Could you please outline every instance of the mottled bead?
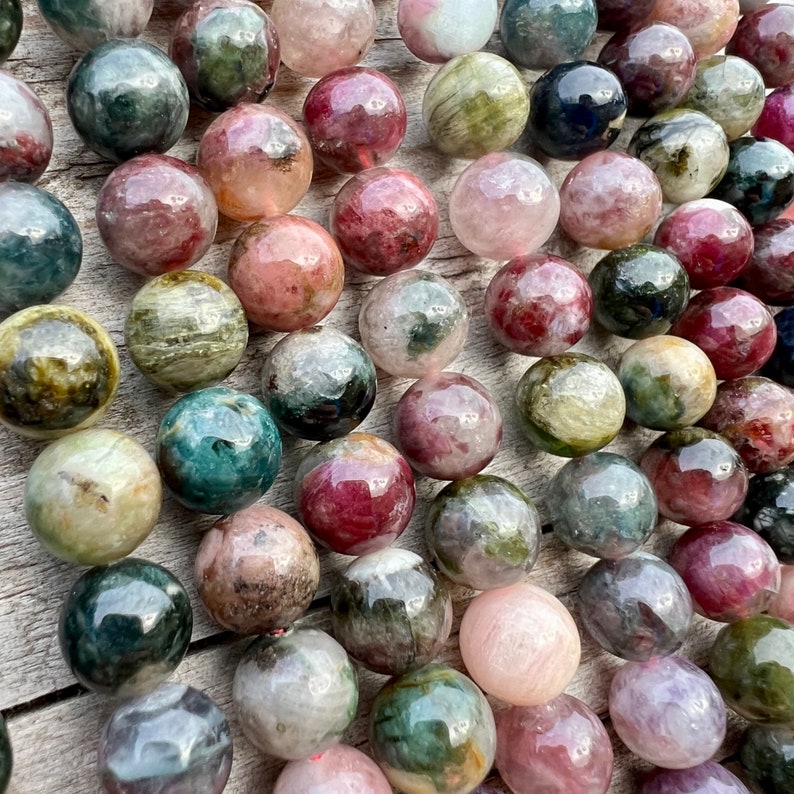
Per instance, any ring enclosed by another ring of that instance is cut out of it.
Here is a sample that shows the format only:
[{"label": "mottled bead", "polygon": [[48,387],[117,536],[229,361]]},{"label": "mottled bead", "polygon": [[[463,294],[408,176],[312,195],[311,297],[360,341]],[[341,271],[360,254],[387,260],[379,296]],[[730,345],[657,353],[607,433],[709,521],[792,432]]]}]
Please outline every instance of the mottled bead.
[{"label": "mottled bead", "polygon": [[0,792],[5,793],[10,780],[13,764],[13,752],[8,730],[4,718],[0,714]]},{"label": "mottled bead", "polygon": [[536,794],[541,791],[545,794],[606,794],[612,777],[613,753],[611,741],[599,717],[581,700],[566,694],[561,694],[547,703],[530,707],[514,706],[500,713],[497,723],[497,746],[496,765],[503,779],[515,794]]},{"label": "mottled bead", "polygon": [[741,510],[737,514],[737,520],[754,530],[771,546],[782,563],[794,565],[794,469],[787,467],[769,473],[759,474],[751,479],[748,493]]},{"label": "mottled bead", "polygon": [[541,359],[529,368],[519,381],[516,392],[516,403],[520,429],[540,450],[567,457],[578,457],[599,449],[611,441],[621,429],[625,414],[625,400],[619,382],[610,368],[596,359],[580,353],[565,353]]},{"label": "mottled bead", "polygon": [[739,756],[743,771],[750,782],[766,794],[787,794],[794,789],[794,727],[790,726],[771,727],[751,725],[748,729],[744,737]]},{"label": "mottled bead", "polygon": [[270,17],[256,4],[247,0],[206,0],[188,8],[177,21],[170,38],[169,54],[182,73],[193,100],[207,110],[219,112],[242,102],[260,102],[266,98],[275,84],[280,62],[280,50],[278,34]]},{"label": "mottled bead", "polygon": [[794,303],[794,220],[786,219],[777,219],[754,228],[754,252],[749,264],[743,272],[740,286],[747,290],[768,304],[785,305]]},{"label": "mottled bead", "polygon": [[71,307],[43,305],[30,307],[14,314],[0,324],[0,423],[22,435],[43,439],[56,438],[70,432],[88,427],[102,418],[115,397],[120,381],[120,365],[116,347],[109,335],[93,318]]},{"label": "mottled bead", "polygon": [[188,650],[193,621],[189,597],[184,587],[171,572],[157,564],[144,560],[128,558],[111,565],[91,568],[79,577],[66,596],[61,611],[58,632],[61,653],[72,672],[82,685],[101,694],[128,697],[149,691],[165,680],[178,666]]},{"label": "mottled bead", "polygon": [[303,527],[286,513],[267,505],[256,504],[220,519],[203,535],[195,559],[195,581],[198,595],[211,617],[225,629],[242,634],[262,634],[285,628],[303,615],[309,607],[316,593],[320,579],[319,560],[313,542]]},{"label": "mottled bead", "polygon": [[733,37],[726,47],[726,53],[745,58],[758,69],[763,76],[766,86],[773,88],[794,81],[794,58],[791,53],[794,46],[794,8],[786,4],[770,3],[753,10],[747,11],[741,19]]},{"label": "mottled bead", "polygon": [[356,748],[343,744],[335,744],[321,754],[307,759],[291,761],[287,763],[280,773],[273,789],[273,794],[307,794],[312,791],[320,791],[324,794],[349,794],[353,792],[365,792],[369,794],[392,794],[392,789],[386,778],[372,759]]},{"label": "mottled bead", "polygon": [[539,515],[532,501],[510,481],[491,475],[477,475],[446,485],[436,496],[430,504],[425,523],[425,541],[440,571],[455,583],[477,590],[487,590],[517,583],[524,580],[536,561],[540,547],[541,527]]},{"label": "mottled bead", "polygon": [[681,656],[668,656],[641,662],[629,662],[615,672],[609,692],[609,714],[615,731],[628,748],[644,760],[668,769],[686,769],[709,760],[721,746],[726,730],[726,711],[718,690],[707,674]]},{"label": "mottled bead", "polygon": [[510,147],[523,132],[529,113],[529,98],[527,88],[518,70],[508,61],[492,53],[476,52],[455,57],[442,66],[427,85],[422,104],[422,114],[430,139],[441,152],[452,157],[474,158]]},{"label": "mottled bead", "polygon": [[460,625],[460,652],[467,670],[476,683],[488,693],[511,705],[536,706],[558,696],[571,681],[579,665],[581,648],[578,629],[571,615],[562,603],[544,589],[524,581],[506,587],[489,590],[476,596],[467,607]]},{"label": "mottled bead", "polygon": [[738,0],[658,0],[650,13],[650,19],[667,22],[680,28],[686,35],[692,44],[695,54],[698,59],[712,55],[722,49],[730,40],[736,29],[739,16]]},{"label": "mottled bead", "polygon": [[438,209],[434,196],[427,186],[413,173],[395,168],[382,167],[364,170],[345,183],[334,198],[330,213],[329,228],[346,262],[357,271],[376,276],[387,276],[419,264],[429,253],[437,238],[439,222]]},{"label": "mottled bead", "polygon": [[538,253],[515,257],[500,269],[489,282],[485,297],[485,314],[491,333],[498,342],[512,352],[530,356],[549,356],[564,352],[578,342],[588,330],[593,312],[593,301],[591,288],[584,274],[569,262],[553,254]]},{"label": "mottled bead", "polygon": [[[0,0],[0,64],[7,60],[14,50],[20,37],[23,25],[23,14],[20,0]],[[494,0],[494,24],[496,17],[496,4]],[[2,788],[2,774],[0,774],[0,791]]]},{"label": "mottled bead", "polygon": [[158,519],[162,498],[162,488],[156,465],[144,447],[131,436],[110,429],[88,429],[59,439],[44,449],[31,466],[24,488],[24,506],[28,525],[45,549],[59,558],[81,565],[97,565],[117,560],[129,554],[148,537]]},{"label": "mottled bead", "polygon": [[475,254],[492,259],[508,259],[535,251],[546,242],[554,231],[559,217],[560,202],[558,189],[544,168],[532,158],[513,152],[494,152],[481,157],[463,171],[454,184],[449,199],[449,218],[454,234],[463,245]]},{"label": "mottled bead", "polygon": [[774,319],[777,332],[777,339],[773,353],[762,369],[762,374],[788,387],[794,387],[794,307],[787,307],[778,313]]},{"label": "mottled bead", "polygon": [[621,30],[630,28],[643,21],[651,11],[657,0],[595,0],[598,13],[598,28],[606,30]]},{"label": "mottled bead", "polygon": [[496,744],[496,729],[491,708],[481,691],[462,673],[440,664],[431,664],[388,682],[375,697],[369,717],[369,738],[374,757],[392,784],[406,794],[421,794],[430,791],[440,794],[466,794],[484,780],[494,760]]},{"label": "mottled bead", "polygon": [[262,373],[262,389],[264,401],[280,428],[298,437],[321,441],[342,436],[354,430],[368,415],[374,403],[377,389],[376,369],[369,355],[355,340],[333,327],[314,327],[294,332],[281,339],[268,354]]},{"label": "mottled bead", "polygon": [[325,632],[298,624],[282,632],[261,636],[250,645],[239,662],[234,677],[232,696],[238,720],[244,734],[261,752],[287,760],[305,759],[323,752],[339,741],[355,715],[358,703],[358,682],[355,670],[342,646]]},{"label": "mottled bead", "polygon": [[717,635],[709,655],[709,671],[727,704],[741,716],[753,722],[764,724],[790,724],[794,719],[794,627],[786,621],[766,615],[756,615],[728,624]]},{"label": "mottled bead", "polygon": [[656,336],[636,342],[623,353],[616,374],[625,392],[627,416],[639,425],[658,430],[677,430],[695,423],[711,408],[717,389],[717,383],[713,367],[707,356],[694,344],[674,336]]},{"label": "mottled bead", "polygon": [[446,644],[452,625],[452,600],[445,586],[431,567],[416,554],[407,550],[389,547],[358,558],[333,580],[331,592],[331,616],[334,635],[351,656],[369,670],[388,675],[400,675],[431,662]]},{"label": "mottled bead", "polygon": [[610,452],[596,452],[568,462],[557,472],[548,485],[546,500],[554,533],[566,545],[583,553],[606,559],[616,559],[636,551],[652,533],[657,521],[657,502],[653,487],[641,469],[628,458]]},{"label": "mottled bead", "polygon": [[771,138],[784,144],[790,149],[794,150],[794,85],[788,84],[774,90],[766,99],[759,117],[752,131],[753,136]]},{"label": "mottled bead", "polygon": [[270,488],[278,472],[281,461],[282,444],[277,428],[268,410],[260,402],[250,395],[226,387],[212,387],[193,392],[182,397],[174,404],[161,421],[155,442],[157,463],[165,485],[177,501],[189,509],[209,514],[227,514],[244,508],[254,503]]},{"label": "mottled bead", "polygon": [[67,108],[72,124],[85,145],[104,158],[119,162],[147,152],[165,152],[175,144],[185,130],[189,109],[189,94],[181,73],[163,52],[149,43],[132,39],[115,39],[98,45],[83,55],[70,74],[66,91]]},{"label": "mottled bead", "polygon": [[361,555],[385,548],[403,532],[412,515],[416,498],[413,474],[407,461],[391,444],[374,435],[355,432],[340,438],[316,445],[301,462],[295,476],[294,501],[303,523],[321,545],[342,554]]},{"label": "mottled bead", "polygon": [[371,289],[362,302],[359,314],[359,328],[362,344],[378,367],[391,375],[418,378],[430,373],[439,371],[451,364],[463,348],[469,328],[469,313],[463,298],[456,288],[443,278],[427,271],[411,270],[390,275]]},{"label": "mottled bead", "polygon": [[113,261],[140,275],[153,276],[190,267],[202,258],[214,240],[218,222],[218,210],[215,198],[207,183],[196,168],[168,155],[144,154],[119,166],[109,175],[99,192],[96,209],[97,230]]},{"label": "mottled bead", "polygon": [[240,300],[248,318],[253,324],[263,329],[288,332],[313,326],[328,315],[337,303],[344,285],[344,264],[339,250],[333,239],[318,223],[298,215],[275,215],[252,224],[241,233],[231,250],[228,267],[228,282]]},{"label": "mottled bead", "polygon": [[288,212],[298,204],[307,192],[312,178],[313,160],[308,138],[296,122],[276,107],[265,104],[243,103],[224,112],[209,125],[199,143],[196,163],[215,195],[220,212],[236,221],[255,221]]},{"label": "mottled bead", "polygon": [[738,778],[715,761],[706,761],[691,768],[676,770],[656,768],[641,780],[638,794],[751,794]]},{"label": "mottled bead", "polygon": [[107,3],[102,0],[37,0],[38,9],[45,21],[58,37],[75,49],[83,51],[112,39],[137,37],[143,32],[148,23],[153,10],[154,0],[127,0],[123,3]]},{"label": "mottled bead", "polygon": [[232,767],[232,737],[227,718],[207,694],[183,684],[165,683],[149,694],[137,697],[118,706],[111,714],[104,726],[98,749],[98,769],[104,790],[110,794],[177,794],[181,791],[200,791],[204,794],[220,794],[226,786]]}]

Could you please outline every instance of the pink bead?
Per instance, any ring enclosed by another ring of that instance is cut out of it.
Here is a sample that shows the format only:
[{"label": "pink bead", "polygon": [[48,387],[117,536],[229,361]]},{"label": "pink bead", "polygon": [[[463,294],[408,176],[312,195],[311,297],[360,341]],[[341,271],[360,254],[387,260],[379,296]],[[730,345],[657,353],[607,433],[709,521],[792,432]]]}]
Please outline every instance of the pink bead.
[{"label": "pink bead", "polygon": [[787,219],[779,218],[754,228],[755,247],[752,259],[742,275],[741,286],[768,304],[787,305],[794,303],[794,217]]},{"label": "pink bead", "polygon": [[768,137],[779,141],[794,151],[794,84],[787,84],[776,89],[767,96],[761,115],[752,130],[752,135],[756,137]]},{"label": "pink bead", "polygon": [[579,244],[596,248],[614,250],[638,241],[648,233],[659,216],[662,208],[662,192],[658,179],[651,169],[636,158],[622,152],[606,151],[588,156],[575,166],[567,176],[560,190],[561,209],[560,222],[566,233]]},{"label": "pink bead", "polygon": [[739,0],[658,0],[650,15],[650,19],[666,22],[680,28],[688,37],[698,59],[717,53],[729,42],[737,27],[739,16]]},{"label": "pink bead", "polygon": [[571,681],[579,665],[581,650],[578,630],[571,615],[561,602],[542,588],[523,582],[506,587],[483,592],[471,601],[461,621],[459,642],[463,662],[475,682],[488,693],[512,705],[532,706],[541,704],[559,695]]},{"label": "pink bead", "polygon": [[560,198],[556,187],[543,167],[532,158],[511,152],[494,152],[478,159],[461,173],[452,190],[449,202],[449,216],[453,231],[462,244],[474,253],[487,258],[503,260],[535,251],[548,240],[556,226],[560,211]]},{"label": "pink bead", "polygon": [[794,624],[794,565],[781,566],[781,585],[777,596],[771,604],[768,610],[769,614],[783,619]]}]

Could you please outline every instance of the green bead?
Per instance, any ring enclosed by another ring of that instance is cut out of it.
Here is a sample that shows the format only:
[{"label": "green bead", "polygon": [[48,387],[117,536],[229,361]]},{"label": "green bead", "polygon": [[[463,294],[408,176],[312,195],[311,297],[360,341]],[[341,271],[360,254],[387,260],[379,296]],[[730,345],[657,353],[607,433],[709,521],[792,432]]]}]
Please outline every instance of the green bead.
[{"label": "green bead", "polygon": [[[20,0],[0,0],[0,64],[6,61],[15,48],[20,37],[23,25],[23,15]],[[2,777],[0,773],[0,790],[2,790]]]},{"label": "green bead", "polygon": [[13,754],[7,726],[1,714],[0,715],[0,794],[5,793],[10,780],[13,763]]},{"label": "green bead", "polygon": [[790,794],[794,789],[794,726],[778,727],[750,726],[746,734],[740,753],[741,764],[750,783],[755,785],[765,794]]}]

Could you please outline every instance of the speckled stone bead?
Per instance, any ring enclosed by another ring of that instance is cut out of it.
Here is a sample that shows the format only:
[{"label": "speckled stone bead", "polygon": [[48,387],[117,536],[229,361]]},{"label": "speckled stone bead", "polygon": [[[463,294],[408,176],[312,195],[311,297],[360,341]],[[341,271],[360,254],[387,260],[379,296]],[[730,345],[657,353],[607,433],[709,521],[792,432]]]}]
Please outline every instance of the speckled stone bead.
[{"label": "speckled stone bead", "polygon": [[210,0],[189,7],[178,20],[171,35],[169,54],[182,73],[193,100],[206,110],[219,112],[242,102],[259,102],[264,100],[275,85],[280,59],[279,37],[272,19],[258,6],[248,0]]},{"label": "speckled stone bead", "polygon": [[253,504],[270,488],[279,470],[282,450],[281,439],[274,421],[265,406],[250,395],[226,387],[214,387],[200,390],[184,396],[174,404],[161,421],[156,438],[156,458],[164,483],[176,500],[189,509],[209,514],[228,514]]},{"label": "speckled stone bead", "polygon": [[767,87],[774,88],[794,81],[794,59],[791,54],[794,46],[794,7],[786,4],[770,3],[753,10],[748,11],[740,21],[734,36],[725,49],[727,53],[745,58],[761,72]]},{"label": "speckled stone bead", "polygon": [[166,390],[180,392],[192,391],[216,384],[228,376],[240,362],[248,341],[248,326],[243,307],[233,291],[219,279],[199,271],[188,270],[161,275],[144,285],[133,297],[126,319],[124,333],[128,351],[135,365],[147,379]]},{"label": "speckled stone bead", "polygon": [[97,565],[117,560],[129,554],[146,539],[157,521],[162,501],[162,491],[159,473],[149,453],[131,436],[110,429],[88,429],[59,439],[41,452],[32,465],[25,484],[24,503],[28,525],[45,549],[59,558],[82,565]]},{"label": "speckled stone bead", "polygon": [[177,794],[181,791],[200,791],[204,794],[220,794],[226,786],[232,767],[232,738],[227,718],[207,694],[183,684],[164,683],[149,694],[137,697],[117,707],[105,723],[98,748],[98,769],[104,790],[110,794]]},{"label": "speckled stone bead", "polygon": [[422,111],[424,122],[431,140],[441,152],[453,157],[476,158],[488,153],[507,148],[517,140],[523,131],[529,114],[529,96],[522,77],[516,68],[506,60],[492,53],[476,52],[452,58],[433,76],[423,96]]},{"label": "speckled stone bead", "polygon": [[[71,72],[67,86],[67,107],[72,123],[85,145],[101,156],[113,161],[122,161],[147,152],[165,152],[173,146],[183,133],[188,119],[189,99],[187,87],[178,69],[161,50],[146,42],[127,39],[115,39],[98,45],[83,55]],[[147,79],[139,79],[142,73]]]},{"label": "speckled stone bead", "polygon": [[102,418],[115,397],[120,381],[120,366],[116,347],[107,332],[91,317],[71,307],[42,305],[30,307],[14,314],[0,324],[0,422],[18,434],[41,439],[56,438],[70,432],[88,427]]},{"label": "speckled stone bead", "polygon": [[326,633],[313,628],[297,625],[283,632],[259,637],[248,648],[237,666],[234,678],[232,695],[239,724],[247,738],[263,753],[290,760],[308,758],[324,751],[341,740],[345,731],[355,715],[358,703],[358,682],[355,670],[342,646]]},{"label": "speckled stone bead", "polygon": [[539,515],[532,501],[510,481],[492,475],[477,475],[448,484],[436,496],[430,505],[425,524],[425,541],[442,574],[456,583],[475,590],[486,590],[509,585],[524,580],[536,561],[540,547],[541,527]]},{"label": "speckled stone bead", "polygon": [[58,631],[61,653],[80,684],[98,693],[126,697],[147,692],[165,680],[179,665],[188,649],[193,623],[190,601],[186,590],[174,575],[160,565],[144,560],[128,558],[112,565],[91,568],[75,582],[63,603]]},{"label": "speckled stone bead", "polygon": [[761,225],[754,229],[754,250],[752,258],[742,274],[740,286],[755,295],[768,304],[787,305],[794,303],[794,220],[780,218]]},{"label": "speckled stone bead", "polygon": [[782,143],[794,151],[794,85],[788,84],[775,89],[766,99],[762,110],[752,131],[754,137],[769,137]]},{"label": "speckled stone bead", "polygon": [[375,697],[369,717],[369,735],[373,756],[391,783],[406,794],[421,794],[429,790],[441,794],[466,794],[486,778],[494,759],[496,746],[496,729],[491,708],[481,691],[462,673],[441,664],[431,664],[388,682]]},{"label": "speckled stone bead", "polygon": [[786,794],[794,788],[794,728],[787,726],[774,727],[750,726],[744,737],[739,756],[743,771],[751,783],[766,794]]},{"label": "speckled stone bead", "polygon": [[620,384],[612,371],[605,364],[587,355],[578,353],[565,353],[541,359],[529,368],[519,381],[516,392],[516,403],[520,429],[542,451],[567,457],[578,457],[599,449],[611,441],[619,432],[624,420],[626,404]]},{"label": "speckled stone bead", "polygon": [[701,59],[720,51],[731,39],[737,26],[739,11],[737,0],[658,0],[650,13],[650,19],[663,21],[678,27],[684,32],[691,42],[697,58]]},{"label": "speckled stone bead", "polygon": [[37,0],[38,9],[49,26],[58,37],[75,49],[82,51],[112,39],[137,37],[145,30],[153,10],[154,0],[127,0],[123,3],[106,3],[101,0]]},{"label": "speckled stone bead", "polygon": [[350,794],[350,792],[367,792],[367,794],[392,794],[392,789],[386,778],[372,759],[361,751],[351,746],[343,744],[336,744],[317,756],[306,759],[288,762],[280,773],[273,790],[273,794],[293,794],[315,790],[319,790],[326,794]]},{"label": "speckled stone bead", "polygon": [[737,514],[737,520],[753,529],[771,546],[782,563],[794,565],[794,469],[787,467],[779,470],[755,476],[750,482],[748,493],[741,510]]},{"label": "speckled stone bead", "polygon": [[13,764],[13,753],[7,726],[3,717],[0,714],[0,792],[5,793],[10,780]]},{"label": "speckled stone bead", "polygon": [[[6,61],[14,50],[20,37],[23,25],[23,14],[20,0],[0,0],[0,64]],[[496,18],[496,4],[494,0],[494,23]]]},{"label": "speckled stone bead", "polygon": [[674,770],[656,768],[640,781],[638,794],[751,794],[745,785],[734,775],[715,761],[706,761],[688,769]]}]

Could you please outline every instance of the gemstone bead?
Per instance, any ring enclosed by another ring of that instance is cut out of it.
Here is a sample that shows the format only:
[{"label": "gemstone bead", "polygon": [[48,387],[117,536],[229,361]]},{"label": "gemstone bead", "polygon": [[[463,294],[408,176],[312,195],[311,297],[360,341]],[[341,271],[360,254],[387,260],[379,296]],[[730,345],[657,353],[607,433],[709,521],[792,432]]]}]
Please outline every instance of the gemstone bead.
[{"label": "gemstone bead", "polygon": [[759,117],[752,131],[753,136],[771,138],[784,144],[790,149],[794,150],[794,89],[794,85],[788,84],[776,89],[767,97]]},{"label": "gemstone bead", "polygon": [[760,71],[767,86],[772,88],[794,82],[794,59],[791,54],[794,43],[794,8],[785,4],[772,3],[745,12],[732,39],[725,48],[727,53],[745,58]]},{"label": "gemstone bead", "polygon": [[726,769],[714,761],[706,761],[690,769],[672,770],[657,768],[647,775],[641,782],[638,794],[751,794],[740,780]]},{"label": "gemstone bead", "polygon": [[[0,64],[6,61],[13,52],[20,37],[23,25],[23,14],[20,0],[0,0]],[[496,18],[496,4],[494,0],[494,23]],[[2,788],[2,783],[0,783],[0,791]],[[0,781],[2,781],[2,775],[0,775]]]},{"label": "gemstone bead", "polygon": [[100,0],[37,0],[38,10],[49,26],[58,37],[75,49],[83,51],[112,39],[137,37],[145,30],[153,10],[154,0],[129,0],[120,5],[110,6]]},{"label": "gemstone bead", "polygon": [[778,313],[774,318],[777,331],[777,339],[773,353],[762,370],[762,374],[788,387],[794,387],[794,308],[788,307]]},{"label": "gemstone bead", "polygon": [[755,476],[750,482],[748,493],[741,510],[737,514],[737,520],[754,530],[772,547],[781,562],[794,565],[794,469],[788,467]]},{"label": "gemstone bead", "polygon": [[110,429],[89,429],[60,438],[41,452],[31,467],[25,484],[24,503],[27,522],[34,534],[49,552],[62,559],[82,565],[97,565],[117,560],[130,553],[148,537],[158,519],[162,498],[160,477],[154,462],[142,445],[130,436]]},{"label": "gemstone bead", "polygon": [[128,558],[111,565],[91,568],[78,578],[64,600],[58,631],[61,653],[75,676],[82,685],[98,693],[123,697],[140,694],[153,689],[170,675],[180,663],[188,650],[193,622],[189,597],[184,587],[174,575],[160,565],[144,560]]},{"label": "gemstone bead", "polygon": [[790,726],[772,727],[750,726],[744,737],[739,756],[742,768],[750,783],[766,794],[787,794],[794,786],[794,729]]},{"label": "gemstone bead", "polygon": [[781,585],[777,595],[768,608],[768,614],[786,620],[790,623],[794,624],[794,565],[781,565]]},{"label": "gemstone bead", "polygon": [[749,264],[742,274],[741,286],[768,304],[785,305],[794,303],[794,220],[778,219],[763,224],[754,229],[754,252]]},{"label": "gemstone bead", "polygon": [[722,49],[731,39],[738,24],[739,12],[737,0],[658,0],[649,14],[651,19],[665,22],[677,26],[686,34],[692,45],[698,59],[712,55]]},{"label": "gemstone bead", "polygon": [[208,695],[184,684],[165,683],[152,692],[124,703],[115,709],[104,726],[98,749],[98,769],[105,791],[115,794],[175,794],[184,790],[200,791],[206,794],[220,794],[226,786],[232,766],[232,738],[227,718]]},{"label": "gemstone bead", "polygon": [[628,29],[643,21],[648,15],[655,4],[657,0],[596,0],[598,15],[598,28],[606,30],[617,30]]},{"label": "gemstone bead", "polygon": [[13,753],[6,722],[0,714],[0,792],[5,793],[10,780],[13,763]]},{"label": "gemstone bead", "polygon": [[273,794],[295,794],[317,790],[321,791],[325,794],[348,794],[352,792],[367,792],[367,794],[392,794],[392,788],[378,766],[369,757],[359,750],[348,745],[336,744],[317,756],[306,759],[287,762],[275,783]]}]

